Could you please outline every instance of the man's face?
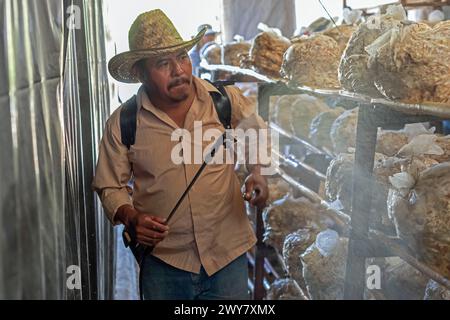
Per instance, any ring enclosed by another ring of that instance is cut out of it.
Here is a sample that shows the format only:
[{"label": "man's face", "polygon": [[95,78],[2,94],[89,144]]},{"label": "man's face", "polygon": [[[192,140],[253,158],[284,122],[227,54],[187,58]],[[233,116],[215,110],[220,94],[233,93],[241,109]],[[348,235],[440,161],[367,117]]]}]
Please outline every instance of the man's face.
[{"label": "man's face", "polygon": [[192,65],[186,49],[169,55],[156,58],[150,58],[146,60],[145,67],[146,76],[144,76],[143,83],[149,87],[151,94],[156,94],[161,99],[170,102],[180,102],[188,98],[189,94],[193,90],[192,83]]}]

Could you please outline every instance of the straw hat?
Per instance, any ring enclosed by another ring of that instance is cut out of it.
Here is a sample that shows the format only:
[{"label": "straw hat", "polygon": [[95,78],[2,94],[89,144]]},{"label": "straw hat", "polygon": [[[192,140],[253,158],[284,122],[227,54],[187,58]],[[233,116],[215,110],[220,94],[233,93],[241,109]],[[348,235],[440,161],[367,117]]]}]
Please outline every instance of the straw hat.
[{"label": "straw hat", "polygon": [[118,54],[109,61],[108,68],[110,73],[113,78],[121,82],[130,83],[137,83],[139,81],[132,69],[135,63],[146,58],[169,54],[184,49],[189,50],[200,41],[207,29],[203,28],[194,38],[188,41],[183,40],[173,24],[170,20],[159,8],[158,9],[143,13],[136,18],[129,31],[129,45],[130,51]]}]

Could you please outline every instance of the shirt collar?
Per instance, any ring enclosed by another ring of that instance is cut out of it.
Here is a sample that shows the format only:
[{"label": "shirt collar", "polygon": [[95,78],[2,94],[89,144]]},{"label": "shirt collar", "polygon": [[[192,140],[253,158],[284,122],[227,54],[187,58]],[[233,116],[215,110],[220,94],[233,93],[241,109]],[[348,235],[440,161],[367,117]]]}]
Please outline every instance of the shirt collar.
[{"label": "shirt collar", "polygon": [[141,107],[146,110],[152,113],[153,114],[162,121],[174,128],[177,128],[177,125],[175,123],[166,113],[159,109],[154,106],[149,98],[145,89],[144,85],[140,85],[142,86],[139,88],[136,101],[138,106],[138,112]]}]

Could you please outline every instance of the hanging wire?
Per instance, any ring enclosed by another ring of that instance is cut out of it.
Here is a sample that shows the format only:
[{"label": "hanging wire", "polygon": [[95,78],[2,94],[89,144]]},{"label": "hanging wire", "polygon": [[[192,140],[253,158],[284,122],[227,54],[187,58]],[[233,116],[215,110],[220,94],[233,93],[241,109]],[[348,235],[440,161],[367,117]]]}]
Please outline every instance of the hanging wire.
[{"label": "hanging wire", "polygon": [[335,26],[341,35],[342,35],[342,34],[338,26],[333,18],[327,9],[324,5],[321,0],[318,0],[318,1],[324,10]]}]

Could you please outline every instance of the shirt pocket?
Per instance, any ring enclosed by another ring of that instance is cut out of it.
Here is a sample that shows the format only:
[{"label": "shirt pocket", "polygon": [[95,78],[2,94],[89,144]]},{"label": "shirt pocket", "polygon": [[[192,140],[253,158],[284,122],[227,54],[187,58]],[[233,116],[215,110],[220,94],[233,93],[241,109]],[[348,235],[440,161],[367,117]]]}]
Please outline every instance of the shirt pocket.
[{"label": "shirt pocket", "polygon": [[144,128],[139,128],[136,133],[136,143],[130,148],[130,160],[133,165],[133,171],[135,176],[150,178],[158,178],[168,171],[175,167],[177,165],[171,160],[172,151],[179,142],[177,141],[171,141],[171,133],[167,130]]}]

